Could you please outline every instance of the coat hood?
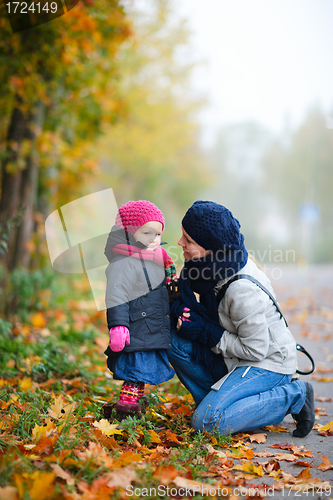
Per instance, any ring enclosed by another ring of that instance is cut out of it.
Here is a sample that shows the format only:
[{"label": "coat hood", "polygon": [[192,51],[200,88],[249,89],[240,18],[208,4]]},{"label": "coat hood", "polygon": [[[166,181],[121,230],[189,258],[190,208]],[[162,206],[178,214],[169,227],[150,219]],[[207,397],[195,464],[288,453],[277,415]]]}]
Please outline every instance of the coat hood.
[{"label": "coat hood", "polygon": [[132,234],[128,232],[123,229],[119,228],[119,226],[114,225],[111,230],[108,237],[104,253],[110,263],[115,255],[113,251],[114,246],[119,244],[123,244],[137,247],[138,248],[143,249],[148,248],[144,244],[139,241],[136,241]]}]

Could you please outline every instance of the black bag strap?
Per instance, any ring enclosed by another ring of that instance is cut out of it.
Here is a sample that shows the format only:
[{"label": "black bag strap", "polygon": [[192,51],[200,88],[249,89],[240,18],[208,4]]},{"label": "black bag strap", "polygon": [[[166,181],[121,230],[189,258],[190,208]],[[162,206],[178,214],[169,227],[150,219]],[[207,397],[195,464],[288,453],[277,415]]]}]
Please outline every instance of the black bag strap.
[{"label": "black bag strap", "polygon": [[[271,293],[257,280],[253,276],[245,274],[237,274],[221,287],[217,294],[216,298],[217,302],[217,307],[223,298],[230,284],[240,279],[245,279],[249,280],[254,283],[260,288],[269,296],[286,325],[288,327],[287,321],[283,315],[279,306],[277,302]],[[296,344],[296,349],[301,352],[305,354],[311,362],[312,366],[310,371],[304,372],[296,369],[296,373],[303,375],[308,375],[312,373],[315,368],[315,364],[313,359],[311,355],[307,352],[305,348],[299,344]]]}]

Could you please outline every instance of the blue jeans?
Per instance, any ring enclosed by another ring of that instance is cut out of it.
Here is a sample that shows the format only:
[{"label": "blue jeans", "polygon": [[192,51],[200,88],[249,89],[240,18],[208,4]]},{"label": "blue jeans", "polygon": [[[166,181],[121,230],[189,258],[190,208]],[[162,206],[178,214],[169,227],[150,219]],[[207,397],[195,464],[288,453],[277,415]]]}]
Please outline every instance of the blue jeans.
[{"label": "blue jeans", "polygon": [[288,413],[298,414],[304,405],[306,397],[306,389],[304,383],[300,381],[291,381],[291,375],[280,374],[252,366],[248,371],[246,366],[237,367],[226,379],[218,391],[210,389],[212,385],[226,374],[225,366],[221,362],[221,372],[212,374],[207,366],[194,363],[191,358],[192,350],[192,342],[178,336],[176,332],[171,333],[172,348],[168,352],[168,357],[178,377],[183,384],[191,393],[198,407],[192,417],[192,426],[198,430],[212,431],[216,430],[225,435],[232,433],[251,430],[268,425],[274,425],[280,423]]}]

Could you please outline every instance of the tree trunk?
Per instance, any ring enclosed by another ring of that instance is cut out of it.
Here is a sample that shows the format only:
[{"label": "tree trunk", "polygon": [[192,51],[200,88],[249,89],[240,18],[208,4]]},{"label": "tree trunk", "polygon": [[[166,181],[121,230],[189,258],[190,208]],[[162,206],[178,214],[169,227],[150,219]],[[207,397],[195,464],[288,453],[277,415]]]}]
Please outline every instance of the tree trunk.
[{"label": "tree trunk", "polygon": [[36,106],[32,117],[28,125],[26,138],[31,141],[31,147],[29,153],[26,158],[26,168],[22,171],[21,194],[21,207],[25,207],[25,211],[23,216],[22,223],[18,229],[17,234],[15,248],[10,265],[12,269],[16,267],[28,267],[30,263],[31,248],[28,244],[31,239],[34,227],[34,213],[37,203],[39,159],[35,146],[35,142],[42,128],[44,120],[45,105],[40,100]]},{"label": "tree trunk", "polygon": [[[12,229],[9,242],[9,249],[5,265],[9,271],[18,266],[29,267],[31,249],[27,244],[31,237],[33,230],[33,213],[37,197],[38,175],[38,160],[35,145],[35,141],[43,126],[45,106],[40,100],[27,118],[18,107],[14,108],[12,114],[7,136],[7,144],[6,157],[2,162],[1,196],[0,205],[0,225],[14,218],[20,208],[25,208],[21,223],[18,228]],[[24,139],[30,140],[29,152],[24,159],[25,169],[20,168],[19,163],[21,146]],[[21,102],[20,97],[17,102]]]},{"label": "tree trunk", "polygon": [[12,114],[7,136],[7,145],[6,156],[2,163],[1,168],[2,172],[1,187],[0,214],[0,225],[15,216],[20,205],[20,194],[22,171],[17,168],[17,162],[22,141],[25,134],[27,121],[22,112],[19,108],[14,108]]}]

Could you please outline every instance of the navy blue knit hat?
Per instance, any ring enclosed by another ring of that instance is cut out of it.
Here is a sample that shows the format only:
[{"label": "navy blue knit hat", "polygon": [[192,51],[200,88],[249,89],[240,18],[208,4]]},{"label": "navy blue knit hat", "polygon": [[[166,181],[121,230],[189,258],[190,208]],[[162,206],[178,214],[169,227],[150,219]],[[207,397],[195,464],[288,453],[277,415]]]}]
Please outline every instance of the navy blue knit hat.
[{"label": "navy blue knit hat", "polygon": [[187,233],[194,241],[205,249],[214,252],[227,248],[231,250],[245,249],[244,244],[244,238],[240,230],[240,223],[227,208],[214,202],[198,200],[188,209],[182,221],[182,226]]}]

